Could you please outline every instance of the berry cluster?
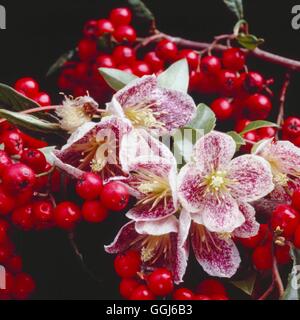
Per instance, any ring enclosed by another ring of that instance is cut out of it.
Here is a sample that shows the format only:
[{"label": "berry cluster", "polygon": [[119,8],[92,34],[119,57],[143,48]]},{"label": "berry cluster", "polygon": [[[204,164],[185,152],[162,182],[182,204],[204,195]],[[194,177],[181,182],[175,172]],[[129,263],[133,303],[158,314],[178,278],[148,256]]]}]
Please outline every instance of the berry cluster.
[{"label": "berry cluster", "polygon": [[295,144],[298,147],[300,147],[300,118],[296,117],[289,117],[285,119],[285,120],[282,127],[282,136],[283,140],[288,140]]}]

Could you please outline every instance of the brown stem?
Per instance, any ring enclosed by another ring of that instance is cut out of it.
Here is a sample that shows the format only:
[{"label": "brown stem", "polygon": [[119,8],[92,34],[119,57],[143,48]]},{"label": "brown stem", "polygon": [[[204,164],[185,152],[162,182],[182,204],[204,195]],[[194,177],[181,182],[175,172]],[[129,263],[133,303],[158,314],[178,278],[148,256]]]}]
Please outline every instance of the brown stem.
[{"label": "brown stem", "polygon": [[277,122],[278,126],[281,126],[283,122],[284,117],[284,113],[286,97],[288,87],[290,83],[290,74],[288,71],[285,75],[285,80],[284,82],[281,90],[279,102],[280,102],[279,109],[278,117],[277,118]]},{"label": "brown stem", "polygon": [[273,276],[274,282],[277,287],[279,295],[279,299],[280,298],[283,296],[284,292],[284,288],[281,277],[279,272],[278,267],[277,261],[275,255],[273,255]]},{"label": "brown stem", "polygon": [[259,300],[266,300],[270,295],[273,291],[275,286],[275,284],[273,280],[271,284],[269,287],[258,299]]}]

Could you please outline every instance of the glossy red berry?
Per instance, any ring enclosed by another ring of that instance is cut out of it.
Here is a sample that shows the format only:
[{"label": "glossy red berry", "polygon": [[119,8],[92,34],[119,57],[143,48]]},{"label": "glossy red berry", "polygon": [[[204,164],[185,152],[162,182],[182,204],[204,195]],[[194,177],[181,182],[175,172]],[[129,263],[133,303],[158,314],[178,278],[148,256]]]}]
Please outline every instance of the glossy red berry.
[{"label": "glossy red berry", "polygon": [[11,159],[5,151],[0,150],[0,176],[6,168],[12,164],[12,160]]},{"label": "glossy red berry", "polygon": [[109,210],[118,211],[125,209],[128,204],[129,200],[129,194],[127,188],[122,183],[115,181],[114,181],[105,185],[102,190],[101,195],[101,200],[105,207],[109,209]]},{"label": "glossy red berry", "polygon": [[8,222],[2,219],[0,219],[0,244],[2,244],[8,241],[8,236],[9,226]]},{"label": "glossy red berry", "polygon": [[99,223],[105,220],[108,216],[108,212],[107,210],[99,200],[88,200],[90,201],[85,201],[82,208],[82,214],[84,219],[89,222],[94,223]]},{"label": "glossy red berry", "polygon": [[132,15],[131,11],[127,8],[116,8],[112,10],[110,14],[110,20],[113,24],[115,26],[125,25],[129,25],[130,24],[132,19]]},{"label": "glossy red berry", "polygon": [[244,247],[252,249],[256,248],[258,245],[262,244],[263,241],[271,238],[271,234],[269,230],[269,228],[267,224],[260,224],[259,230],[257,235],[252,237],[246,238],[239,238],[239,241]]},{"label": "glossy red berry", "polygon": [[17,81],[14,87],[15,89],[16,90],[21,93],[30,98],[32,98],[36,96],[38,94],[39,90],[39,85],[34,79],[27,77],[26,78],[22,78]]},{"label": "glossy red berry", "polygon": [[215,75],[220,71],[222,67],[221,62],[219,58],[215,56],[207,56],[203,58],[202,57],[200,67],[202,72],[207,73],[205,74]]},{"label": "glossy red berry", "polygon": [[133,69],[130,67],[126,65],[122,64],[123,65],[120,65],[119,64],[118,69],[127,73],[133,74]]},{"label": "glossy red berry", "polygon": [[136,274],[140,271],[141,265],[141,261],[140,254],[136,251],[131,250],[124,253],[125,254],[120,254],[115,258],[114,265],[115,270],[118,275],[123,278],[130,278],[136,276]]},{"label": "glossy red berry", "polygon": [[110,34],[114,32],[114,27],[111,21],[106,19],[102,19],[98,20],[98,36],[103,36],[105,34]]},{"label": "glossy red berry", "polygon": [[170,294],[173,290],[174,286],[174,283],[172,274],[168,269],[162,268],[158,268],[150,274],[147,278],[147,283],[150,290],[157,296],[166,296]]},{"label": "glossy red berry", "polygon": [[292,207],[296,210],[300,211],[300,188],[296,189],[293,193],[292,198]]},{"label": "glossy red berry", "polygon": [[300,225],[298,225],[295,231],[294,236],[294,244],[297,249],[300,249]]},{"label": "glossy red berry", "polygon": [[243,137],[246,141],[246,145],[243,145],[241,149],[241,151],[246,152],[251,152],[251,150],[253,146],[257,141],[258,143],[259,137],[256,131],[249,131],[243,135]]},{"label": "glossy red berry", "polygon": [[40,106],[44,107],[51,106],[51,99],[49,95],[47,93],[43,92],[39,92],[35,97],[34,95],[34,99]]},{"label": "glossy red berry", "polygon": [[271,226],[273,231],[274,231],[278,230],[282,232],[281,235],[289,239],[293,236],[296,229],[300,221],[300,217],[298,212],[288,205],[278,205],[272,214],[271,221]]},{"label": "glossy red berry", "polygon": [[101,192],[103,187],[102,183],[102,179],[97,175],[93,173],[85,173],[77,182],[76,187],[76,191],[79,196],[83,199],[88,200],[93,200],[99,197],[99,195]]},{"label": "glossy red berry", "polygon": [[119,291],[121,296],[126,299],[130,299],[134,291],[140,284],[137,280],[130,278],[123,278],[120,283],[119,287]]},{"label": "glossy red berry", "polygon": [[38,201],[33,204],[33,213],[34,219],[39,223],[43,223],[41,224],[52,222],[53,220],[54,210],[53,206],[51,202],[47,201],[39,200],[41,201]]},{"label": "glossy red berry", "polygon": [[233,71],[240,71],[245,65],[245,54],[238,48],[230,48],[226,50],[223,53],[222,61],[225,68],[226,68]]},{"label": "glossy red berry", "polygon": [[235,131],[239,133],[243,131],[251,122],[251,120],[245,119],[239,119],[236,124],[235,127]]},{"label": "glossy red berry", "polygon": [[12,273],[6,271],[5,278],[5,289],[0,289],[0,300],[7,300],[11,299],[11,295],[13,294],[13,291],[15,283],[15,279]]},{"label": "glossy red berry", "polygon": [[225,296],[227,296],[227,294],[226,290],[224,286],[220,281],[213,279],[208,279],[200,282],[196,290],[196,293],[211,296],[209,295],[217,294]]},{"label": "glossy red berry", "polygon": [[244,73],[241,75],[242,89],[247,93],[251,93],[251,94],[255,93],[260,92],[263,90],[265,84],[265,80],[261,74],[256,72],[247,72],[249,73]]},{"label": "glossy red berry", "polygon": [[279,246],[280,245],[275,246],[275,256],[278,263],[283,265],[287,264],[291,262],[290,250],[290,246],[286,244],[287,245]]},{"label": "glossy red berry", "polygon": [[212,102],[211,107],[212,111],[214,112],[217,118],[218,119],[222,121],[223,120],[227,120],[231,118],[233,113],[233,107],[229,99],[225,98],[220,98]]},{"label": "glossy red berry", "polygon": [[199,55],[196,51],[188,49],[184,49],[180,51],[179,51],[178,55],[178,59],[186,59],[188,63],[190,68],[192,69],[196,69],[198,67],[200,59]]},{"label": "glossy red berry", "polygon": [[218,84],[220,93],[224,95],[225,96],[232,96],[236,94],[238,84],[238,80],[236,74],[233,72],[229,70],[221,70],[218,74]]},{"label": "glossy red berry", "polygon": [[178,51],[176,44],[166,39],[162,39],[157,45],[156,49],[156,53],[158,57],[165,61],[171,62],[176,60]]},{"label": "glossy red berry", "polygon": [[155,297],[153,293],[145,285],[141,285],[134,289],[134,290],[130,298],[130,300],[155,300]]},{"label": "glossy red berry", "polygon": [[84,26],[83,33],[84,37],[94,39],[98,37],[99,35],[99,30],[98,21],[96,20],[89,20],[91,21],[87,21]]},{"label": "glossy red berry", "polygon": [[[115,64],[112,56],[108,55],[101,55],[97,57],[96,61],[96,65],[97,69],[100,68],[104,67],[105,68],[114,68],[115,66]],[[98,69],[97,72],[99,72]]]},{"label": "glossy red berry", "polygon": [[21,161],[28,166],[37,173],[41,173],[45,171],[45,168],[47,164],[47,161],[45,155],[40,151],[36,149],[28,149],[24,150],[21,157]]},{"label": "glossy red berry", "polygon": [[136,32],[134,28],[130,26],[123,25],[117,27],[114,32],[113,35],[116,40],[116,41],[121,42],[127,41],[130,42],[135,42],[137,37],[137,36]]},{"label": "glossy red berry", "polygon": [[72,202],[70,202],[66,201],[59,204],[54,210],[54,219],[56,224],[59,228],[69,230],[74,228],[76,224],[80,219],[81,217],[81,213],[80,209],[77,205]]},{"label": "glossy red berry", "polygon": [[97,54],[97,45],[95,41],[93,40],[88,39],[84,39],[80,41],[78,45],[78,54],[81,61],[90,61],[96,58]]},{"label": "glossy red berry", "polygon": [[16,204],[16,200],[14,196],[10,194],[4,189],[2,185],[0,187],[0,215],[7,215],[15,208]]},{"label": "glossy red berry", "polygon": [[135,61],[132,65],[132,69],[134,74],[139,77],[143,77],[145,75],[149,75],[151,74],[151,70],[149,65],[145,62],[141,61]]},{"label": "glossy red berry", "polygon": [[257,133],[262,141],[262,139],[267,139],[274,138],[276,134],[276,129],[273,127],[263,127],[265,128],[261,128],[257,130]]},{"label": "glossy red berry", "polygon": [[6,264],[6,263],[9,259],[12,256],[13,252],[10,246],[5,244],[0,244],[0,265]]},{"label": "glossy red berry", "polygon": [[35,174],[32,169],[27,166],[27,165],[21,163],[11,164],[8,168],[7,167],[3,173],[2,178],[3,185],[5,189],[12,193],[19,192],[24,192],[33,188],[35,184],[36,181]]},{"label": "glossy red berry", "polygon": [[23,265],[22,258],[20,256],[15,255],[15,256],[10,257],[6,263],[6,266],[10,272],[15,273],[13,274],[20,273],[22,270]]},{"label": "glossy red berry", "polygon": [[296,117],[288,117],[284,122],[282,130],[285,135],[290,138],[295,138],[300,135],[300,118]]},{"label": "glossy red berry", "polygon": [[175,291],[173,295],[173,300],[193,300],[194,296],[193,292],[190,290],[186,288],[180,288]]},{"label": "glossy red berry", "polygon": [[32,205],[25,205],[27,206],[20,207],[14,210],[12,214],[12,221],[14,224],[16,226],[25,231],[28,231],[34,228],[34,223],[33,210]]},{"label": "glossy red berry", "polygon": [[269,243],[266,244],[261,246],[256,247],[252,255],[252,261],[256,269],[260,271],[269,270],[272,268],[272,262],[273,258],[272,257],[271,244]]},{"label": "glossy red berry", "polygon": [[157,72],[163,69],[164,69],[164,63],[162,59],[158,57],[155,51],[151,51],[147,53],[144,58],[145,61],[150,67],[153,72]]},{"label": "glossy red berry", "polygon": [[3,143],[4,143],[5,152],[6,152],[10,155],[18,155],[22,153],[24,147],[24,143],[21,134],[17,131],[6,131],[2,136],[1,138]]},{"label": "glossy red berry", "polygon": [[250,120],[261,120],[266,119],[269,115],[271,111],[272,107],[272,104],[270,100],[267,96],[258,93],[252,95],[245,101],[246,107],[249,113],[248,115]]},{"label": "glossy red berry", "polygon": [[114,60],[117,65],[123,64],[127,64],[130,65],[135,61],[136,57],[134,49],[131,48],[127,46],[116,46],[114,50],[112,55]]},{"label": "glossy red berry", "polygon": [[13,290],[13,295],[15,299],[20,300],[24,300],[29,298],[32,293],[33,293],[36,287],[35,281],[33,279],[30,275],[23,273],[21,273],[15,277],[14,285]]},{"label": "glossy red berry", "polygon": [[208,75],[203,72],[196,72],[195,71],[194,76],[192,72],[191,77],[191,81],[193,76],[194,78],[193,80],[195,83],[195,91],[199,93],[206,94],[212,94],[216,92],[217,90],[217,81],[215,77],[210,75]]}]

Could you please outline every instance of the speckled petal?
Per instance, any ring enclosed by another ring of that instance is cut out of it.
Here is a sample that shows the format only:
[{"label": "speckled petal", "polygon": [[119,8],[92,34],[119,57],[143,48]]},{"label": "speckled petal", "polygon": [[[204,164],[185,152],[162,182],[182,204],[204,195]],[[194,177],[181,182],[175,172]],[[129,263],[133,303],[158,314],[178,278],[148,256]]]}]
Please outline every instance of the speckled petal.
[{"label": "speckled petal", "polygon": [[241,238],[247,238],[255,236],[258,233],[259,229],[259,224],[256,220],[255,215],[255,209],[250,205],[246,203],[240,203],[239,205],[239,209],[243,214],[245,218],[245,223],[238,228],[234,230],[234,236]]},{"label": "speckled petal", "polygon": [[192,245],[197,260],[204,270],[206,272],[211,276],[216,277],[222,277],[231,278],[236,272],[239,266],[241,261],[239,253],[234,243],[231,239],[222,239],[218,234],[212,233],[206,233],[206,243],[199,240],[199,236],[196,231],[191,236]]},{"label": "speckled petal", "polygon": [[171,233],[178,233],[178,225],[179,227],[178,220],[174,217],[176,216],[171,216],[164,219],[162,219],[158,221],[140,221],[136,222],[135,226],[136,230],[139,234],[151,235],[158,236]]},{"label": "speckled petal", "polygon": [[244,155],[239,157],[232,160],[227,169],[228,173],[227,178],[231,181],[228,187],[233,197],[242,201],[250,202],[255,201],[266,196],[274,189],[274,185],[272,181],[273,177],[269,163],[261,157],[253,155]]}]

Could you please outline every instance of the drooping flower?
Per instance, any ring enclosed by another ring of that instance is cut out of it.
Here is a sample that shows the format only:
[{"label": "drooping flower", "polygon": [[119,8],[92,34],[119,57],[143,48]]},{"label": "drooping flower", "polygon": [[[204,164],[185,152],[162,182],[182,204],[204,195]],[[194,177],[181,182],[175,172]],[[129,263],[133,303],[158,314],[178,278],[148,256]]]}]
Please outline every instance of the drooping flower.
[{"label": "drooping flower", "polygon": [[178,249],[178,220],[173,216],[153,222],[144,222],[140,221],[136,222],[132,221],[123,226],[117,235],[113,243],[105,247],[106,252],[112,254],[122,253],[123,252],[130,249],[137,250],[141,255],[144,271],[151,271],[158,267],[165,267],[173,272],[175,282],[177,283],[181,282],[185,271],[188,253],[187,252],[187,248],[183,246]]},{"label": "drooping flower", "polygon": [[56,113],[60,119],[60,124],[61,128],[72,134],[75,131],[84,124],[92,120],[93,117],[97,112],[99,105],[94,99],[89,96],[78,97],[74,99],[71,97],[66,96],[61,107],[57,108]]},{"label": "drooping flower", "polygon": [[274,187],[272,180],[272,174],[270,166],[267,161],[260,157],[255,155],[243,155],[232,160],[236,149],[235,141],[229,136],[225,134],[216,132],[212,132],[199,139],[194,148],[193,160],[181,169],[178,179],[178,197],[182,205],[191,215],[194,222],[205,226],[210,232],[223,233],[231,233],[237,228],[244,224],[245,218],[239,207],[239,203],[245,204],[259,199],[264,197],[272,191]]},{"label": "drooping flower", "polygon": [[115,115],[119,117],[129,119],[135,128],[142,128],[160,133],[169,133],[174,129],[183,127],[193,119],[196,113],[196,107],[192,98],[187,94],[179,91],[166,89],[159,86],[156,76],[152,75],[143,77],[133,81],[114,95],[111,102],[107,104],[107,113]]},{"label": "drooping flower", "polygon": [[83,173],[92,171],[100,174],[105,181],[113,177],[124,176],[119,159],[120,145],[122,138],[132,130],[132,126],[128,120],[110,116],[111,117],[106,117],[99,123],[88,122],[82,126],[73,133],[65,146],[60,150],[54,151],[55,165],[78,179]]},{"label": "drooping flower", "polygon": [[248,238],[254,236],[258,233],[259,225],[255,219],[255,211],[253,207],[244,203],[239,205],[239,210],[244,216],[245,222],[231,233],[218,233],[209,231],[205,226],[192,219],[190,214],[184,209],[182,211],[180,215],[179,221],[178,250],[184,250],[188,245],[189,241],[191,242],[194,254],[198,262],[202,267],[210,276],[231,278],[236,273],[241,261],[238,249],[231,237]]}]

